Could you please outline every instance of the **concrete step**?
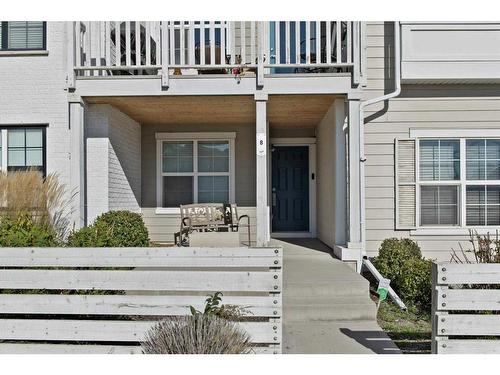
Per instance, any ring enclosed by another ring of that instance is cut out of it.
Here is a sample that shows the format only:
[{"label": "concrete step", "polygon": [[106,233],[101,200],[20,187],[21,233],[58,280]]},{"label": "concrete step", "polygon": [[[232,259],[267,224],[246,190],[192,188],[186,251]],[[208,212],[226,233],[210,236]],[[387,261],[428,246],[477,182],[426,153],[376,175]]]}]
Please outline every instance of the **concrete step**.
[{"label": "concrete step", "polygon": [[345,279],[326,282],[309,282],[299,281],[295,282],[291,281],[287,281],[283,284],[286,291],[286,295],[290,297],[323,297],[328,299],[338,297],[360,297],[369,298],[369,284],[367,280],[363,279],[352,278],[347,280]]},{"label": "concrete step", "polygon": [[319,321],[368,320],[376,320],[377,311],[376,304],[367,298],[354,298],[339,297],[328,301],[321,301],[313,299],[295,299],[287,298],[284,304],[284,320],[291,322]]}]

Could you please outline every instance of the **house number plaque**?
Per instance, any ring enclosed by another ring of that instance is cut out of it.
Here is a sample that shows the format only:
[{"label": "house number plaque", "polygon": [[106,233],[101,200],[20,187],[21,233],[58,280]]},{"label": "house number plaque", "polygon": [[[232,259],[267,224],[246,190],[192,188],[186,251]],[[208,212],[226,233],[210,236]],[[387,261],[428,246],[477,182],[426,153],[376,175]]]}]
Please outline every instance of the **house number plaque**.
[{"label": "house number plaque", "polygon": [[257,147],[256,148],[258,157],[259,156],[265,156],[266,154],[266,150],[267,146],[266,141],[266,133],[257,133],[257,138],[256,136],[257,143]]}]

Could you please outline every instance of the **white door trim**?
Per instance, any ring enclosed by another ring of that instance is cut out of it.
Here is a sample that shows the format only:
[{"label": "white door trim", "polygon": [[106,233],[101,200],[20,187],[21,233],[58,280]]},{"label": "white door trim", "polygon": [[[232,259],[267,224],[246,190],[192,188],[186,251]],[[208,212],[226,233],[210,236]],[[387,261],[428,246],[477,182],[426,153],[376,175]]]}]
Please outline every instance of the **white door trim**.
[{"label": "white door trim", "polygon": [[[271,148],[273,145],[282,146],[307,146],[309,149],[309,224],[309,232],[271,232],[272,236],[278,238],[290,237],[291,238],[309,237],[313,238],[317,237],[316,215],[316,183],[317,179],[316,164],[316,138],[310,137],[308,138],[271,138],[270,141]],[[272,151],[270,153],[269,184],[268,188],[270,200],[269,198],[270,205],[272,205],[272,190]],[[314,173],[314,179],[310,178]],[[272,230],[272,220],[270,229]]]}]

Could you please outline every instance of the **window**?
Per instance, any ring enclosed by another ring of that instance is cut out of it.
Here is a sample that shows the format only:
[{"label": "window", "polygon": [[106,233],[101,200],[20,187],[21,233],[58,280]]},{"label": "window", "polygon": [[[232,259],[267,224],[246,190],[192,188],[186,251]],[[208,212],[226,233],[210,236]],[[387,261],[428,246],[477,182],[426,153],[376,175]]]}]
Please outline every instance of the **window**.
[{"label": "window", "polygon": [[422,227],[457,226],[465,227],[472,226],[493,226],[500,225],[500,139],[418,139],[418,158],[419,224]]},{"label": "window", "polygon": [[24,128],[4,128],[1,130],[0,155],[1,153],[0,162],[1,170],[6,171],[15,171],[31,169],[35,169],[45,174],[46,146],[46,141],[45,128],[38,127]]},{"label": "window", "polygon": [[46,22],[38,21],[2,21],[0,24],[0,50],[46,50]]},{"label": "window", "polygon": [[173,133],[169,134],[159,133],[157,137],[158,141],[158,164],[159,168],[158,197],[158,207],[177,208],[182,204],[199,203],[229,203],[234,201],[234,184],[232,180],[234,174],[232,165],[234,148],[234,133],[199,133],[197,138],[185,133]]}]

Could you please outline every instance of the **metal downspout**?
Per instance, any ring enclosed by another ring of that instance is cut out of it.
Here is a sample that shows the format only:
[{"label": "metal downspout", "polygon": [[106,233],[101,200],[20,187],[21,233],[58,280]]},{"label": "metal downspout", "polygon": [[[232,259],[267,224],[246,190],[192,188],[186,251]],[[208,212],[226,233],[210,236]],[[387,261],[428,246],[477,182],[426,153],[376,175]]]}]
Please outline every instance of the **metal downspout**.
[{"label": "metal downspout", "polygon": [[364,109],[368,106],[383,101],[396,97],[401,93],[401,55],[400,32],[400,23],[397,21],[394,22],[394,47],[395,77],[395,91],[385,95],[367,100],[360,103],[359,124],[360,130],[359,143],[360,155],[360,218],[360,224],[362,248],[363,253],[362,256],[366,256],[366,244],[365,201],[365,162],[366,160],[364,150]]}]

